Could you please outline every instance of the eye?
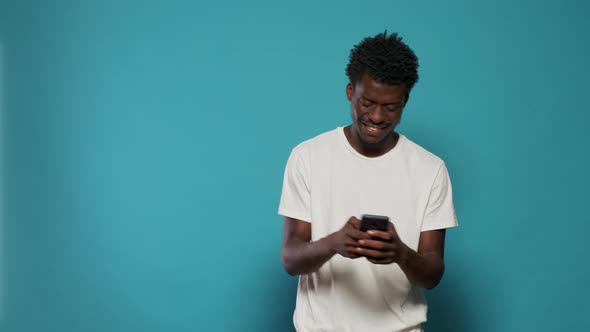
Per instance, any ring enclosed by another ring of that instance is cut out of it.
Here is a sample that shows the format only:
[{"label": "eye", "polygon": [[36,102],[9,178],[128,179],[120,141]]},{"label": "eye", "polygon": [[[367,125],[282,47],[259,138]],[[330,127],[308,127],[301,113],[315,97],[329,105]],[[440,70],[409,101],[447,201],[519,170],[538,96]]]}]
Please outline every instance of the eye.
[{"label": "eye", "polygon": [[360,102],[361,105],[365,107],[369,107],[373,105],[373,103],[367,100],[361,99]]},{"label": "eye", "polygon": [[388,106],[386,109],[390,112],[395,112],[400,110],[401,109],[401,105],[391,105],[393,106]]}]

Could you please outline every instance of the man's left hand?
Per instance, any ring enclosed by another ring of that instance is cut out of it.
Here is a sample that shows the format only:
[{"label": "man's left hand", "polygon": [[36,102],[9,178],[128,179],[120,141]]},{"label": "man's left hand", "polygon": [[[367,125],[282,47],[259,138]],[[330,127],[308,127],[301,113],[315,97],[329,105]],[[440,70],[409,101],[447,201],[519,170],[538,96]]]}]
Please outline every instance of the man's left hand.
[{"label": "man's left hand", "polygon": [[397,233],[393,224],[389,222],[387,231],[370,230],[366,232],[373,237],[370,239],[359,240],[360,247],[356,250],[359,254],[366,257],[368,261],[377,264],[381,264],[402,263],[406,260],[411,249],[401,241]]}]

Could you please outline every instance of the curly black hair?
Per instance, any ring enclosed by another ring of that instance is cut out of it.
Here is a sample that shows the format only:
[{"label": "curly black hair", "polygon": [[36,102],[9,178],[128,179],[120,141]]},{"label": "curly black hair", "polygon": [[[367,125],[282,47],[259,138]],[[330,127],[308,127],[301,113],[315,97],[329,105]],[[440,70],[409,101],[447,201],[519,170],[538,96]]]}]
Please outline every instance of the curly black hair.
[{"label": "curly black hair", "polygon": [[407,88],[408,94],[414,85],[418,80],[418,59],[414,52],[402,40],[397,33],[393,33],[387,36],[387,31],[380,33],[373,37],[368,37],[363,40],[350,51],[349,62],[346,68],[346,73],[352,85],[361,80],[362,76],[366,73],[374,80],[381,83],[389,85],[397,85],[405,83]]}]

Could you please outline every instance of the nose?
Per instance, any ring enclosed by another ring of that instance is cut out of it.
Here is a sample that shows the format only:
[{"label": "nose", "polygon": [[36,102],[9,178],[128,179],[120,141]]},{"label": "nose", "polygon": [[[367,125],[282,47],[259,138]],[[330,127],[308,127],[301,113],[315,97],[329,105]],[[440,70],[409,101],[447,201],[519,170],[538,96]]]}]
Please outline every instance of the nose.
[{"label": "nose", "polygon": [[381,105],[378,105],[369,111],[368,117],[371,122],[375,124],[380,124],[385,121],[385,115],[384,113],[385,111]]}]

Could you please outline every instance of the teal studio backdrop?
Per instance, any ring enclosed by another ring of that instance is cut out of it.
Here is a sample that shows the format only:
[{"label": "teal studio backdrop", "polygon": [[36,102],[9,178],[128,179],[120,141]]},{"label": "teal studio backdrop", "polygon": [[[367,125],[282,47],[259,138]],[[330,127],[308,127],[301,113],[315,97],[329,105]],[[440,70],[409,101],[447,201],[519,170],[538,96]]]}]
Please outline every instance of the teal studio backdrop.
[{"label": "teal studio backdrop", "polygon": [[2,1],[0,6],[2,187],[0,331],[291,331],[297,279],[284,273],[279,258],[283,221],[277,214],[284,166],[292,147],[303,140],[349,122],[349,105],[345,97],[345,68],[350,48],[364,37],[387,30],[400,33],[419,55],[421,77],[405,110],[400,132],[445,159],[452,178],[460,227],[447,232],[446,273],[439,287],[426,293],[431,303],[427,331],[588,331],[589,269],[586,258],[590,220],[587,208],[590,160],[587,146],[590,142],[588,97],[590,9],[585,1],[209,1]]}]

